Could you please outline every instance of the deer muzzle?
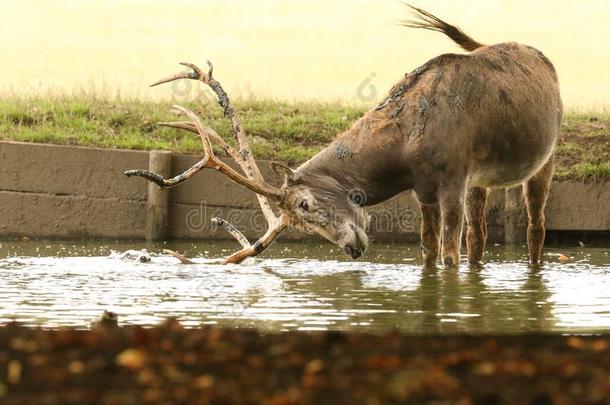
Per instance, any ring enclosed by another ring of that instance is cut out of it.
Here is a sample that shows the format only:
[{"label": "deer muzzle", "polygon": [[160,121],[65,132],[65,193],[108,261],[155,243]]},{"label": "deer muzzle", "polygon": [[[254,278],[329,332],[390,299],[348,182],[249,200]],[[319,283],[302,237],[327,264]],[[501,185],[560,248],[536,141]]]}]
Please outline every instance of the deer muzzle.
[{"label": "deer muzzle", "polygon": [[349,224],[348,231],[347,231],[342,244],[342,247],[345,253],[353,259],[357,259],[363,255],[368,245],[368,239],[364,231],[353,224]]}]

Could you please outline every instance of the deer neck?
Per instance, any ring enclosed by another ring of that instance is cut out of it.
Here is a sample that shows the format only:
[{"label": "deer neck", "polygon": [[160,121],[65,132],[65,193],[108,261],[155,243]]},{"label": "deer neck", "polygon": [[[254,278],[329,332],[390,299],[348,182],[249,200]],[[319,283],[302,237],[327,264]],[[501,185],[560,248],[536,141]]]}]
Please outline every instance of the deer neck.
[{"label": "deer neck", "polygon": [[381,127],[377,126],[366,125],[365,117],[350,130],[340,135],[329,145],[307,162],[297,169],[300,176],[307,176],[330,180],[323,183],[336,185],[337,192],[357,191],[363,193],[365,197],[364,205],[373,205],[384,201],[412,187],[412,181],[410,171],[405,158],[405,140],[399,131],[385,125]]}]

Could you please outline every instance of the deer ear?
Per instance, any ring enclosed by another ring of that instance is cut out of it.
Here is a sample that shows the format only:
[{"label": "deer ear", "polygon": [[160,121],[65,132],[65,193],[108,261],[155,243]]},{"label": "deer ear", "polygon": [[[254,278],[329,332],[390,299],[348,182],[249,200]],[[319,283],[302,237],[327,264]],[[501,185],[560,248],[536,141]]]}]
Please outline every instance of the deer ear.
[{"label": "deer ear", "polygon": [[277,174],[281,177],[288,181],[296,181],[297,177],[296,173],[290,168],[287,166],[281,163],[277,162],[271,162],[271,166],[272,168],[275,172]]}]

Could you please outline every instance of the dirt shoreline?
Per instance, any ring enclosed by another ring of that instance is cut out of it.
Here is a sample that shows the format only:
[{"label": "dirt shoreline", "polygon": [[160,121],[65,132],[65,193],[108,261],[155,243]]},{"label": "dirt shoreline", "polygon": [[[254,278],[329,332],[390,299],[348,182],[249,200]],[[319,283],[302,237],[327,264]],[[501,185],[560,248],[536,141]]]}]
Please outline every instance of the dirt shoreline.
[{"label": "dirt shoreline", "polygon": [[500,336],[417,336],[395,333],[380,335],[334,332],[262,334],[256,330],[207,328],[201,329],[183,329],[178,322],[171,320],[155,328],[123,327],[99,327],[93,331],[75,330],[41,330],[9,325],[0,328],[0,403],[266,403],[270,404],[327,403],[544,404],[601,404],[610,402],[610,355],[610,335],[588,336],[564,336],[556,334],[531,334]]}]

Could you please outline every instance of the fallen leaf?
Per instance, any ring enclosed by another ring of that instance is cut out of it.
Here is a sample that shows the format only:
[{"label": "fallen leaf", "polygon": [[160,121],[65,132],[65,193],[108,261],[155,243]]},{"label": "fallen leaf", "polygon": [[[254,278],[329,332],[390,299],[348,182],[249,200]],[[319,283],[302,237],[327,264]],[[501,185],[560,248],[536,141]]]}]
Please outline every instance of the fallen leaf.
[{"label": "fallen leaf", "polygon": [[307,363],[305,367],[305,372],[309,374],[312,374],[322,370],[324,368],[324,364],[322,360],[318,359],[316,359]]},{"label": "fallen leaf", "polygon": [[585,345],[584,341],[580,338],[572,336],[567,341],[567,345],[572,348],[575,349],[583,349]]},{"label": "fallen leaf", "polygon": [[16,360],[12,360],[8,363],[7,370],[7,380],[11,385],[17,384],[20,382],[21,378],[22,367],[20,362]]},{"label": "fallen leaf", "polygon": [[476,364],[473,368],[473,372],[474,374],[483,375],[491,375],[495,373],[496,369],[496,367],[494,363],[490,362],[483,362]]},{"label": "fallen leaf", "polygon": [[198,377],[194,380],[194,387],[197,388],[202,389],[206,389],[210,388],[214,385],[215,381],[214,377],[208,374],[205,374]]},{"label": "fallen leaf", "polygon": [[125,350],[117,355],[116,359],[116,363],[120,366],[132,369],[138,369],[143,367],[146,363],[147,358],[145,353],[142,350],[130,348]]},{"label": "fallen leaf", "polygon": [[592,344],[592,349],[597,352],[605,351],[608,349],[608,345],[609,346],[607,341],[603,339],[597,339],[599,340],[595,340]]},{"label": "fallen leaf", "polygon": [[84,366],[82,362],[77,360],[69,363],[68,368],[69,371],[74,374],[80,374],[84,370]]}]

